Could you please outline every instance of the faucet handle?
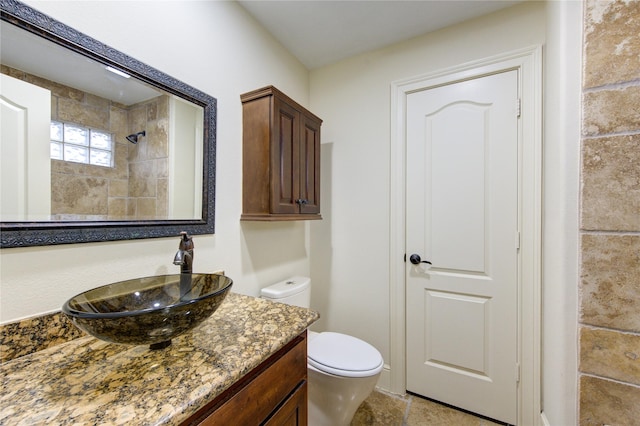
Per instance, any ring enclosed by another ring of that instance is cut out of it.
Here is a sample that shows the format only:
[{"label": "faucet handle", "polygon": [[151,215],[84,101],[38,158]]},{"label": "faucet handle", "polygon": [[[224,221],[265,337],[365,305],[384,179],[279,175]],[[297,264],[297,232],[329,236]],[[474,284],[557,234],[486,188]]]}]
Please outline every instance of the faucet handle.
[{"label": "faucet handle", "polygon": [[189,234],[185,231],[180,232],[181,238],[179,248],[181,250],[193,250],[194,246],[192,237],[188,235]]}]

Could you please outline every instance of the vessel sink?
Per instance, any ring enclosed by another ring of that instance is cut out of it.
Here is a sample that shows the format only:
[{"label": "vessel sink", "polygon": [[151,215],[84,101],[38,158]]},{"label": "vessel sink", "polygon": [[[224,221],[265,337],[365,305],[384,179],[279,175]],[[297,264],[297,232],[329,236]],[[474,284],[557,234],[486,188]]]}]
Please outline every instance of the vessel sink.
[{"label": "vessel sink", "polygon": [[159,349],[169,346],[173,338],[192,329],[213,314],[223,301],[232,286],[232,280],[224,275],[210,274],[186,274],[181,274],[154,276],[123,281],[102,286],[74,296],[63,305],[62,310],[78,328],[95,337],[108,342],[135,345],[149,344],[152,349]]}]

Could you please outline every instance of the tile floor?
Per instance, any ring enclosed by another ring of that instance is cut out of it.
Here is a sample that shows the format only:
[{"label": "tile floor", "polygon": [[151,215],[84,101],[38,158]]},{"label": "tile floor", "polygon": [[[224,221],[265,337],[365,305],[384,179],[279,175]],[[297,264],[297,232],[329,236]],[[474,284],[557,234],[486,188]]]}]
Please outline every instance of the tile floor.
[{"label": "tile floor", "polygon": [[401,396],[388,394],[375,390],[363,403],[359,408],[350,426],[493,426],[499,424],[437,403],[414,395],[407,395]]}]

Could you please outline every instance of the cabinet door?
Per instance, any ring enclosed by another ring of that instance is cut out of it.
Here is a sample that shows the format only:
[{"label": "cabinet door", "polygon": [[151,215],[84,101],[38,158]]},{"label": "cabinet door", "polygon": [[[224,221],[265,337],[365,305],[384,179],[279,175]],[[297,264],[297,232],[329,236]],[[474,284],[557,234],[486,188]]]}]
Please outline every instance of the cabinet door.
[{"label": "cabinet door", "polygon": [[271,140],[271,213],[290,214],[299,212],[298,202],[300,189],[299,169],[300,165],[298,160],[300,155],[300,113],[291,106],[274,97],[274,113]]},{"label": "cabinet door", "polygon": [[299,185],[300,213],[305,214],[316,214],[320,212],[320,129],[321,123],[314,119],[308,116],[303,114],[301,118],[300,153],[300,181]]},{"label": "cabinet door", "polygon": [[256,426],[266,424],[274,425],[307,424],[307,346],[306,331],[249,373],[190,418],[183,422],[180,426]]},{"label": "cabinet door", "polygon": [[307,400],[307,383],[305,380],[300,387],[282,404],[264,424],[264,426],[306,426],[308,423]]}]

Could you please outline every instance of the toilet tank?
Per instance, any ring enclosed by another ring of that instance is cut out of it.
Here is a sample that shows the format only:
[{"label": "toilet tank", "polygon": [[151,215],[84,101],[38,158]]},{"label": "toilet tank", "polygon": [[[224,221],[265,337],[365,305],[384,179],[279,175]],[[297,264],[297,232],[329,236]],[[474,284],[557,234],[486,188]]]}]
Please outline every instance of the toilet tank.
[{"label": "toilet tank", "polygon": [[310,307],[310,278],[307,277],[295,276],[261,289],[261,297],[277,302],[308,308]]}]

